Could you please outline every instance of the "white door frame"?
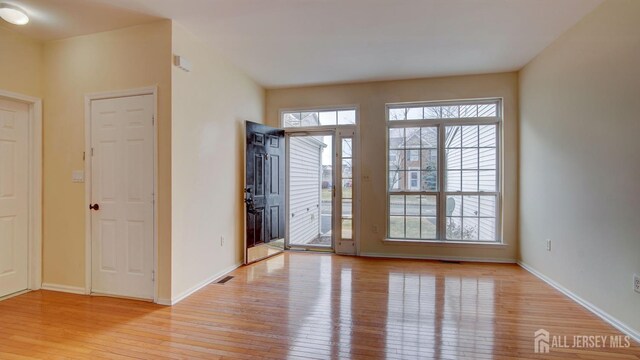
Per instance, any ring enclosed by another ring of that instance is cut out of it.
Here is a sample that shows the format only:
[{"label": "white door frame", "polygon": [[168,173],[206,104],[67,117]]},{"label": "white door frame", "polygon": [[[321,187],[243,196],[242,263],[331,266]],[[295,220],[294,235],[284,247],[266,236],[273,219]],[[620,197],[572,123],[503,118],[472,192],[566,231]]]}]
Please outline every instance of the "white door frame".
[{"label": "white door frame", "polygon": [[152,95],[154,100],[153,111],[153,135],[154,147],[153,155],[154,169],[153,173],[154,181],[154,201],[153,206],[154,216],[153,233],[154,285],[154,293],[153,302],[158,303],[158,280],[157,282],[158,267],[158,231],[157,227],[158,223],[157,195],[158,169],[158,137],[157,114],[157,86],[148,87],[128,90],[85,94],[85,154],[84,158],[85,164],[85,260],[85,294],[90,295],[92,287],[92,240],[91,213],[89,206],[91,202],[92,186],[91,151],[91,101],[98,100],[128,97],[144,95]]},{"label": "white door frame", "polygon": [[41,288],[42,282],[42,99],[3,90],[0,90],[0,97],[10,100],[25,103],[29,106],[28,123],[28,177],[29,181],[28,186],[28,290],[37,290]]}]

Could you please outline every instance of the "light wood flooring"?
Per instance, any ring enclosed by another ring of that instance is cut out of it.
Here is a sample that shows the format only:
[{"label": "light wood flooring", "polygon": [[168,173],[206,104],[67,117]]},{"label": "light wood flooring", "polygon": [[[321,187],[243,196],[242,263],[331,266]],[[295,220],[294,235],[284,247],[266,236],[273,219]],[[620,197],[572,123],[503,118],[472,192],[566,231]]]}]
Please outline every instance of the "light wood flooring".
[{"label": "light wood flooring", "polygon": [[534,332],[542,328],[557,336],[566,337],[568,346],[572,346],[573,336],[620,336],[620,332],[516,265],[464,263],[460,264],[432,261],[372,259],[309,253],[288,253],[233,271],[234,278],[225,284],[211,284],[173,307],[122,299],[85,296],[45,291],[35,291],[0,302],[0,359],[42,358],[47,359],[341,359],[640,359],[640,346],[633,341],[630,348],[551,348],[548,354],[534,354]]}]

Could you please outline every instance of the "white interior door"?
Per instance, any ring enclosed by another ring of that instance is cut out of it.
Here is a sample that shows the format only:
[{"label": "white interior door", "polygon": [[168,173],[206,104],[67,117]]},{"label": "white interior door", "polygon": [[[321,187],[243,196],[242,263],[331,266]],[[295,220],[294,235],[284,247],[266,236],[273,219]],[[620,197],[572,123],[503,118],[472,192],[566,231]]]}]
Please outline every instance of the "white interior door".
[{"label": "white interior door", "polygon": [[0,297],[27,289],[28,285],[28,178],[28,115],[29,109],[27,104],[23,103],[0,99]]},{"label": "white interior door", "polygon": [[154,101],[152,95],[135,96],[91,101],[91,141],[92,147],[91,170],[91,187],[92,265],[92,292],[96,293],[147,299],[153,299],[154,243],[154,144],[153,117]]}]

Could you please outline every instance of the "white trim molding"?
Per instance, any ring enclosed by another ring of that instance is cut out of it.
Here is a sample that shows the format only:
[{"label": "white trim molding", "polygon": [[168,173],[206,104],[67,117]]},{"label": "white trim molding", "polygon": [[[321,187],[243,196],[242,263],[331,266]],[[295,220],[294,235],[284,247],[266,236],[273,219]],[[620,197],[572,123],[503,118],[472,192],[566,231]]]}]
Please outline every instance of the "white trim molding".
[{"label": "white trim molding", "polygon": [[41,289],[44,290],[60,292],[83,295],[85,294],[85,290],[84,287],[80,287],[64,285],[59,284],[47,283],[43,283]]},{"label": "white trim molding", "polygon": [[597,316],[637,342],[640,343],[640,332],[637,331],[593,304],[582,298],[565,287],[523,262],[518,261],[518,265],[530,273],[554,288]]},{"label": "white trim molding", "polygon": [[[84,107],[85,113],[85,154],[89,154],[91,150],[91,101],[145,95],[152,95],[154,100],[153,111],[154,120],[153,125],[154,155],[154,192],[154,237],[153,242],[154,274],[158,274],[158,203],[157,198],[158,178],[158,88],[157,85],[142,88],[96,93],[89,93],[85,95]],[[92,247],[91,210],[87,207],[91,202],[91,182],[92,178],[91,165],[91,156],[85,156],[85,211],[85,286],[82,293],[87,295],[91,295],[92,283]],[[158,294],[158,280],[156,275],[154,282],[154,302],[159,303]]]},{"label": "white trim molding", "polygon": [[473,262],[488,263],[498,263],[515,264],[518,262],[514,259],[504,258],[483,258],[447,256],[418,255],[393,254],[379,253],[374,253],[364,252],[359,255],[365,257],[378,258],[403,259],[424,260],[447,261]]},{"label": "white trim molding", "polygon": [[224,276],[238,268],[244,264],[241,263],[237,263],[217,273],[203,281],[184,291],[171,299],[159,299],[155,302],[161,305],[172,306],[176,304],[185,299],[199,290],[212,283],[216,280]]},{"label": "white trim molding", "polygon": [[19,102],[26,103],[29,107],[29,122],[28,126],[29,130],[28,139],[28,161],[29,181],[28,188],[29,192],[28,239],[28,290],[37,290],[41,288],[42,278],[42,100],[38,98],[3,90],[0,90],[0,97]]}]

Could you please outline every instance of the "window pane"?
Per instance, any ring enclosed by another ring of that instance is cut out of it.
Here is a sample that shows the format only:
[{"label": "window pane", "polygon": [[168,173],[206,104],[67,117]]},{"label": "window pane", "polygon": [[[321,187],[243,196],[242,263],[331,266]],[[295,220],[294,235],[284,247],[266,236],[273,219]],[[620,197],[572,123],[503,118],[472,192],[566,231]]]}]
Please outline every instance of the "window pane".
[{"label": "window pane", "polygon": [[300,113],[284,113],[283,116],[284,122],[283,122],[285,127],[299,127],[300,125],[300,121],[301,117]]},{"label": "window pane", "polygon": [[483,125],[479,127],[479,147],[496,147],[496,125]]},{"label": "window pane", "polygon": [[477,105],[473,104],[475,105],[461,105],[460,108],[460,117],[463,118],[468,118],[477,117]]},{"label": "window pane", "polygon": [[437,150],[435,149],[429,149],[425,150],[422,150],[421,159],[421,164],[420,168],[423,170],[436,170],[437,168],[438,163],[437,154]]},{"label": "window pane", "polygon": [[420,189],[420,172],[418,171],[409,171],[405,173],[408,174],[407,184],[408,190],[412,191],[416,191]]},{"label": "window pane", "polygon": [[479,240],[486,241],[496,241],[496,233],[495,231],[496,223],[494,218],[481,218],[479,221]]},{"label": "window pane", "polygon": [[441,107],[439,106],[429,106],[424,108],[424,118],[427,119],[438,119],[442,117],[441,114]]},{"label": "window pane", "polygon": [[349,125],[356,124],[356,110],[342,110],[344,111],[339,111],[337,112],[338,122],[339,125]]},{"label": "window pane", "polygon": [[352,227],[352,219],[342,219],[342,239],[352,239],[352,232],[353,234]]},{"label": "window pane", "polygon": [[353,152],[352,149],[353,140],[349,138],[347,138],[342,140],[342,157],[344,158],[348,158],[352,157]]},{"label": "window pane", "polygon": [[421,128],[421,137],[422,141],[421,146],[423,148],[437,148],[438,138],[438,129],[434,127],[425,127]]},{"label": "window pane", "polygon": [[390,129],[389,130],[389,148],[392,149],[403,149],[404,147],[404,128],[392,128]]},{"label": "window pane", "polygon": [[416,120],[423,119],[423,108],[421,107],[413,107],[407,109],[407,113],[406,118],[408,120]]},{"label": "window pane", "polygon": [[471,196],[463,196],[463,216],[466,217],[477,217],[479,213],[479,200],[478,196],[473,195]]},{"label": "window pane", "polygon": [[446,152],[446,165],[447,169],[454,170],[462,169],[462,150],[460,149],[447,149]]},{"label": "window pane", "polygon": [[424,191],[437,191],[438,187],[437,180],[437,172],[435,171],[422,171],[421,174],[421,190]]},{"label": "window pane", "polygon": [[352,159],[346,159],[342,160],[342,177],[345,178],[352,178]]},{"label": "window pane", "polygon": [[495,196],[480,196],[479,207],[479,217],[496,217],[496,200]]},{"label": "window pane", "polygon": [[302,112],[301,115],[301,126],[305,127],[306,126],[318,126],[319,124],[318,112]]},{"label": "window pane", "polygon": [[497,148],[481,148],[479,151],[479,169],[490,169],[494,170],[497,169]]},{"label": "window pane", "polygon": [[447,171],[446,178],[446,191],[453,192],[462,190],[461,184],[462,178],[461,171]]},{"label": "window pane", "polygon": [[478,117],[493,117],[497,116],[497,106],[494,102],[494,104],[482,104],[478,105]]},{"label": "window pane", "polygon": [[342,182],[342,197],[344,198],[351,199],[352,197],[352,179],[343,179]]},{"label": "window pane", "polygon": [[416,149],[417,150],[408,150],[406,151],[407,157],[407,167],[410,168],[417,168],[420,162],[420,151]]},{"label": "window pane", "polygon": [[462,171],[462,191],[478,191],[478,172],[476,171]]},{"label": "window pane", "polygon": [[404,225],[404,219],[406,219],[402,216],[390,216],[390,223],[389,221],[390,230],[389,235],[393,238],[404,238],[405,236]]},{"label": "window pane", "polygon": [[454,105],[452,106],[442,106],[442,118],[458,118],[459,116],[459,107],[458,105]]},{"label": "window pane", "polygon": [[486,191],[493,192],[497,191],[496,170],[488,170],[486,171],[479,171],[479,191]]},{"label": "window pane", "polygon": [[477,169],[478,167],[478,150],[476,149],[463,149],[462,152],[462,168],[465,169]]},{"label": "window pane", "polygon": [[404,196],[402,195],[391,195],[390,198],[390,215],[404,215]]},{"label": "window pane", "polygon": [[478,126],[462,126],[462,147],[474,147],[472,148],[478,147]]},{"label": "window pane", "polygon": [[389,109],[389,120],[391,121],[402,120],[406,120],[406,109],[404,108],[398,108],[394,109]]},{"label": "window pane", "polygon": [[478,240],[479,227],[477,218],[463,218],[462,239],[463,240],[475,241]]},{"label": "window pane", "polygon": [[458,217],[447,217],[446,234],[446,238],[452,240],[461,240],[462,232],[462,219]]},{"label": "window pane", "polygon": [[336,112],[334,111],[326,111],[322,112],[319,112],[319,119],[320,125],[335,125],[336,123]]},{"label": "window pane", "polygon": [[423,239],[436,239],[437,219],[434,217],[422,217],[421,220],[421,236],[419,236]]},{"label": "window pane", "polygon": [[421,143],[421,133],[420,128],[406,128],[405,131],[405,147],[408,148],[419,148]]},{"label": "window pane", "polygon": [[404,182],[404,176],[402,171],[390,171],[389,174],[389,190],[392,191],[401,191],[404,187],[403,180]]},{"label": "window pane", "polygon": [[461,196],[457,195],[453,195],[455,196],[448,196],[447,199],[446,208],[446,212],[447,216],[461,216],[462,214],[462,201]]},{"label": "window pane", "polygon": [[352,203],[351,199],[343,199],[342,204],[342,217],[345,218],[352,218],[352,213],[353,209],[352,207]]},{"label": "window pane", "polygon": [[422,195],[421,198],[421,215],[423,216],[427,215],[428,216],[433,216],[433,217],[437,216],[437,200],[435,195]]},{"label": "window pane", "polygon": [[420,196],[418,195],[407,195],[405,198],[405,207],[406,215],[420,215],[421,203]]},{"label": "window pane", "polygon": [[389,169],[390,171],[397,170],[404,170],[405,168],[404,154],[404,150],[390,150],[389,153]]},{"label": "window pane", "polygon": [[420,237],[420,217],[406,217],[406,237],[412,239],[419,239]]},{"label": "window pane", "polygon": [[448,148],[460,148],[461,146],[461,130],[460,126],[452,126],[446,128],[446,139],[445,146]]}]

